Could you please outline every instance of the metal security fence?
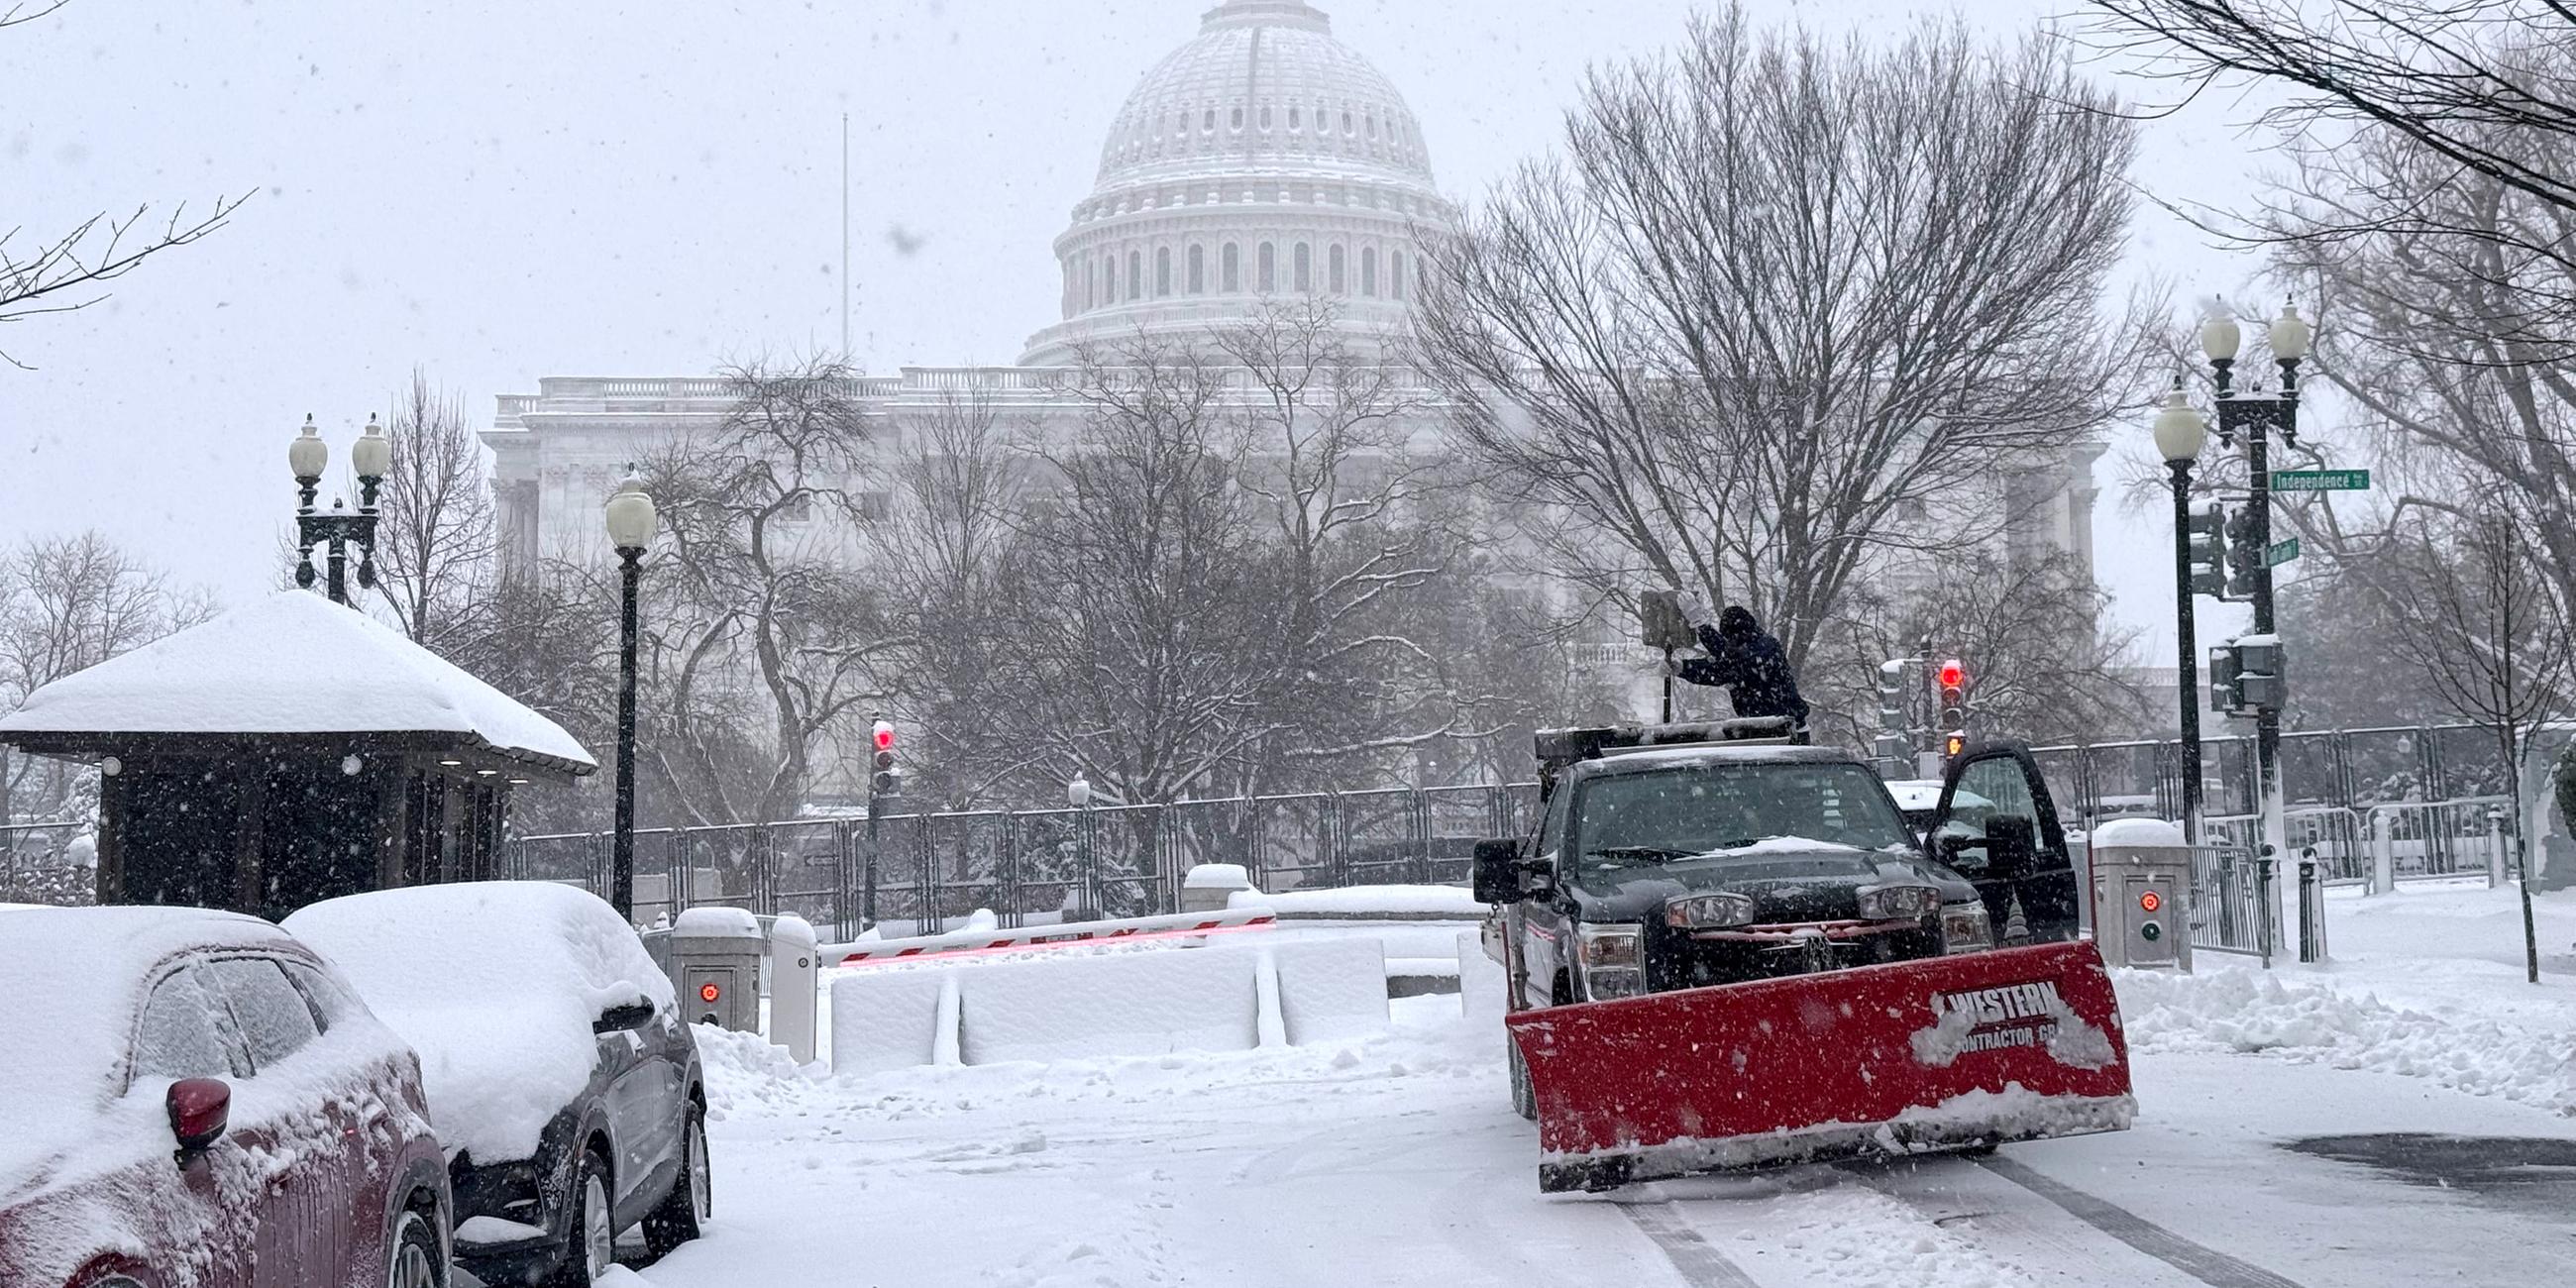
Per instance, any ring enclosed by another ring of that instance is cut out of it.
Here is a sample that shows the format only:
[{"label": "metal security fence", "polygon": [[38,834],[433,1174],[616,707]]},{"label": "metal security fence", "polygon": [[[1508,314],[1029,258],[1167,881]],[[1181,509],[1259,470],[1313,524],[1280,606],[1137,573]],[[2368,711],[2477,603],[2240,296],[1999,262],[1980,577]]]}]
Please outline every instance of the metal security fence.
[{"label": "metal security fence", "polygon": [[[2511,777],[2492,731],[2474,724],[2284,732],[2281,744],[2282,782],[2292,811],[2335,809],[2366,812],[2378,806],[2482,798],[2507,792]],[[2045,746],[2032,749],[2071,825],[2136,814],[2178,818],[2186,767],[2178,740]],[[2259,807],[2253,736],[2216,734],[2203,739],[2200,773],[2206,813],[2219,816],[2254,814]]]},{"label": "metal security fence", "polygon": [[[877,820],[842,818],[641,831],[636,834],[635,915],[648,925],[702,904],[741,907],[762,915],[793,913],[843,936],[875,923],[909,934],[956,928],[981,909],[1006,927],[1174,911],[1182,878],[1197,863],[1241,863],[1259,888],[1272,892],[1384,883],[1464,884],[1469,878],[1477,839],[1526,832],[1535,823],[1537,784],[1384,789],[1081,808],[893,815]],[[502,873],[513,878],[561,881],[605,894],[611,877],[608,833],[515,837],[505,848]]]},{"label": "metal security fence", "polygon": [[2277,889],[2274,866],[2261,861],[2252,847],[2223,844],[2192,848],[2192,897],[2189,914],[2189,934],[2194,950],[2256,955],[2268,967],[2274,949]]}]

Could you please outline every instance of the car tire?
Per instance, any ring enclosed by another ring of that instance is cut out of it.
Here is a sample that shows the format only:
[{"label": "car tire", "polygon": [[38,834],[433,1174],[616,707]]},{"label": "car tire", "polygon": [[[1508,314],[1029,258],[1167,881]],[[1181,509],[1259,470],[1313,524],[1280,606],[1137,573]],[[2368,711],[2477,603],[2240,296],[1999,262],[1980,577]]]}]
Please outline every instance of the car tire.
[{"label": "car tire", "polygon": [[1534,1092],[1527,1066],[1517,1043],[1507,1036],[1506,1040],[1512,1099],[1515,1112],[1525,1120],[1536,1121],[1537,1114]]},{"label": "car tire", "polygon": [[564,1254],[549,1282],[555,1288],[587,1288],[614,1263],[615,1232],[611,1175],[607,1162],[594,1151],[584,1150],[569,1201]]},{"label": "car tire", "polygon": [[684,1128],[681,1167],[667,1195],[642,1223],[648,1253],[658,1258],[699,1237],[712,1212],[711,1191],[711,1166],[706,1145],[703,1110],[692,1104]]},{"label": "car tire", "polygon": [[447,1288],[449,1275],[438,1233],[430,1219],[416,1209],[406,1209],[397,1220],[389,1259],[388,1288]]}]

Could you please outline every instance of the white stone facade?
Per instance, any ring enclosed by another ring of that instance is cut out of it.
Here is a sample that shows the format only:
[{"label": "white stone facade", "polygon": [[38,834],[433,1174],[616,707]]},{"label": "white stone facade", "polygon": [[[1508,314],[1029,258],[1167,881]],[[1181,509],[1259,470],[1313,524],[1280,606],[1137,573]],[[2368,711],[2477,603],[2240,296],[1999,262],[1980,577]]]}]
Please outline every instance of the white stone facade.
[{"label": "white stone facade", "polygon": [[[1266,297],[1326,296],[1352,352],[1377,357],[1406,325],[1419,274],[1417,234],[1455,226],[1459,211],[1437,192],[1418,122],[1400,94],[1372,65],[1332,37],[1328,17],[1300,0],[1230,0],[1203,14],[1199,33],[1147,73],[1112,123],[1093,190],[1073,207],[1070,227],[1054,241],[1061,272],[1060,319],[1032,336],[1020,366],[916,369],[861,380],[863,401],[886,418],[880,444],[899,444],[907,409],[927,408],[968,388],[1018,423],[1068,432],[1080,409],[1059,387],[1083,346],[1128,343],[1140,335],[1183,341],[1250,318]],[[546,378],[536,393],[504,395],[485,441],[496,453],[496,485],[506,550],[511,558],[607,558],[599,507],[625,466],[664,441],[715,425],[725,410],[727,384],[716,378]],[[2101,448],[2089,444],[2007,475],[2000,498],[2020,512],[2013,535],[2073,551],[2091,567],[2092,463]],[[1408,438],[1436,451],[1440,428],[1429,411]],[[1605,660],[1625,653],[1607,643],[1591,654]]]}]

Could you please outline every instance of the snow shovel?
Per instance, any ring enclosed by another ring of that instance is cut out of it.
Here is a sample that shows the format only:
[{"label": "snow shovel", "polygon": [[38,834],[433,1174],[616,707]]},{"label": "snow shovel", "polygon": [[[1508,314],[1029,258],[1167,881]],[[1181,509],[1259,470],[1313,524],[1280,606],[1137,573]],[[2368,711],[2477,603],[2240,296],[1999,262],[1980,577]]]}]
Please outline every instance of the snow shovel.
[{"label": "snow shovel", "polygon": [[1527,1066],[1540,1124],[1542,1191],[1601,1190],[1636,1181],[1872,1154],[1896,1154],[2125,1129],[2134,1115],[2125,1045],[2111,983],[2091,941],[1991,951],[1520,1011],[1506,1020]]}]

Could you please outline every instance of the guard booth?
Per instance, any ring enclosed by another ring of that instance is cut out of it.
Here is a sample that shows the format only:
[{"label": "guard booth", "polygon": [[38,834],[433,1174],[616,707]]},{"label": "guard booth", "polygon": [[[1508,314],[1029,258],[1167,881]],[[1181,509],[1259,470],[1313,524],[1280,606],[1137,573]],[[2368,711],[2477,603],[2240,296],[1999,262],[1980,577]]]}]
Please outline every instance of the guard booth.
[{"label": "guard booth", "polygon": [[535,782],[562,783],[595,771],[595,761],[562,727],[363,614],[306,591],[283,591],[39,688],[0,722],[0,741],[28,753],[90,763],[101,773],[96,896],[100,903],[204,906],[278,918],[311,902],[365,890],[495,876],[512,789]]}]

